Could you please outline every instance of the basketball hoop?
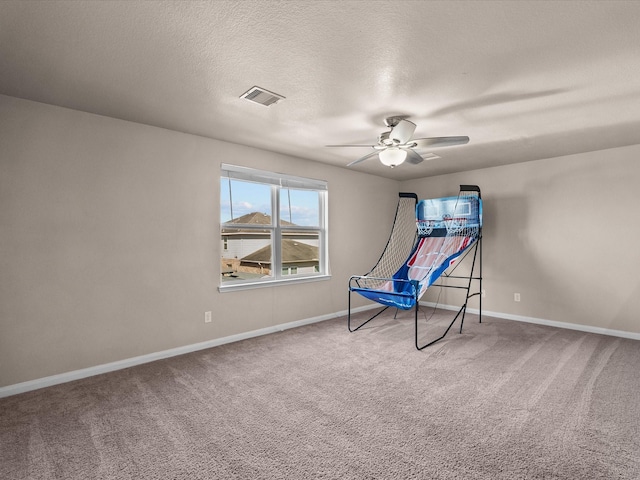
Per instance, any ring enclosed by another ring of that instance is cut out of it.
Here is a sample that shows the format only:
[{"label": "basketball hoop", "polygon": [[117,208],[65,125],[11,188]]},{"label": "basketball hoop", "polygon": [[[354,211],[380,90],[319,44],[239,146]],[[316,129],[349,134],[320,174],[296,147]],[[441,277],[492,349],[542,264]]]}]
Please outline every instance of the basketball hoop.
[{"label": "basketball hoop", "polygon": [[432,232],[435,224],[435,220],[422,220],[418,219],[416,222],[417,227],[418,231],[418,235],[421,237],[430,235]]}]

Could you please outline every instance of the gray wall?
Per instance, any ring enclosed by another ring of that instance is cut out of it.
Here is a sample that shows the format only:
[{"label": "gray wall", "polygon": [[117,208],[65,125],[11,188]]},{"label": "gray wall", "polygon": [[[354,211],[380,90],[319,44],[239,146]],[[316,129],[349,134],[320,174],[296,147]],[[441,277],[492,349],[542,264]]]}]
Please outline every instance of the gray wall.
[{"label": "gray wall", "polygon": [[[400,188],[418,193],[421,198],[455,195],[460,184],[477,184],[481,187],[484,204],[484,287],[486,291],[483,307],[488,310],[513,315],[636,333],[640,333],[640,252],[637,242],[640,237],[640,217],[637,212],[640,181],[640,145],[588,153],[403,182]],[[450,289],[443,292],[439,302],[455,304],[455,299]],[[428,292],[425,300],[435,301],[439,292],[435,289]],[[514,302],[515,292],[521,293],[521,303]]]},{"label": "gray wall", "polygon": [[[346,310],[346,285],[349,274],[366,271],[377,258],[386,241],[397,197],[398,182],[251,148],[0,95],[0,387],[276,325]],[[220,272],[219,209],[219,175],[222,162],[327,180],[329,185],[329,237],[332,280],[220,294],[217,289]],[[213,311],[213,323],[204,324],[204,311]]]}]

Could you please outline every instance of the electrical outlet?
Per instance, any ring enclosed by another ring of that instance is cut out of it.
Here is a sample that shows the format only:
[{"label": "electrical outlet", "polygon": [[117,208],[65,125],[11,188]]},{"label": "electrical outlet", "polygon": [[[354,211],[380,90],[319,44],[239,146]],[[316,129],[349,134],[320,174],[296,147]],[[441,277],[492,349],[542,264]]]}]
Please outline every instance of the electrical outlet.
[{"label": "electrical outlet", "polygon": [[212,315],[211,317],[212,312],[211,311],[207,311],[206,313],[205,311],[205,318],[204,322],[207,323],[211,323],[212,319]]},{"label": "electrical outlet", "polygon": [[516,302],[520,302],[521,298],[520,293],[514,293],[514,301]]},{"label": "electrical outlet", "polygon": [[487,290],[483,289],[481,291],[481,297],[484,298],[486,297],[486,291]]}]

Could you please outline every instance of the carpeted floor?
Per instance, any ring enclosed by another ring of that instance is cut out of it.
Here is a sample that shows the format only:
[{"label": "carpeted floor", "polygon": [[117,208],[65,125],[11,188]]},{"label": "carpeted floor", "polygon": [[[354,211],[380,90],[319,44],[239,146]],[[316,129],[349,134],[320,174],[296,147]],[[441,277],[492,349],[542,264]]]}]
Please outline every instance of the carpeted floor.
[{"label": "carpeted floor", "polygon": [[[344,317],[12,397],[0,399],[0,479],[492,479],[640,479],[640,342],[485,317],[482,324],[468,314],[463,335],[452,331],[443,341],[419,353],[413,346],[413,325],[410,313],[397,320],[384,316],[356,333],[348,333]],[[437,312],[429,324],[447,322],[452,312]]]}]

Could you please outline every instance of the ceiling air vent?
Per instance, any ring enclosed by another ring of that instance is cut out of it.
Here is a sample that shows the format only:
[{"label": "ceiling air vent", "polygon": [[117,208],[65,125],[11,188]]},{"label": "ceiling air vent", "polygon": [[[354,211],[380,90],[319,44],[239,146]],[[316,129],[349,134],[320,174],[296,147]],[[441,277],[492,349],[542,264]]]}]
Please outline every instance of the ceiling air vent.
[{"label": "ceiling air vent", "polygon": [[281,100],[286,98],[282,96],[266,90],[260,87],[254,86],[249,90],[239,97],[264,106],[269,106],[276,103]]}]

